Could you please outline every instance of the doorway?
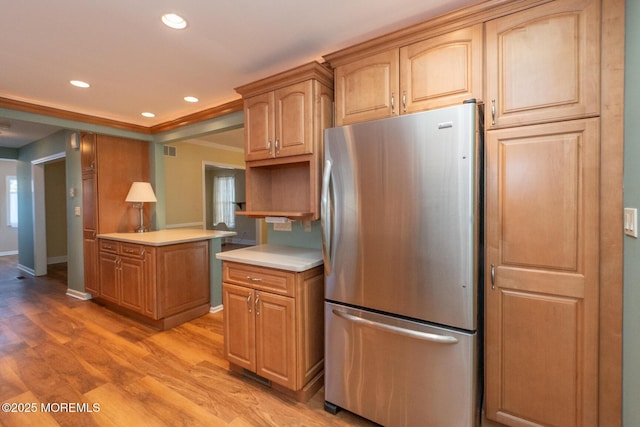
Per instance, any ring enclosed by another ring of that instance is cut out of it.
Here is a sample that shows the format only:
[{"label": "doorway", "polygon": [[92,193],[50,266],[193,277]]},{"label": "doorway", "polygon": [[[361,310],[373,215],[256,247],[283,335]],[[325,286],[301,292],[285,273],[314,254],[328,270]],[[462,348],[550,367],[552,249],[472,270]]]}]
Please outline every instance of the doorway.
[{"label": "doorway", "polygon": [[205,221],[207,229],[216,230],[227,230],[236,232],[237,236],[222,238],[222,251],[256,245],[257,239],[256,220],[242,215],[235,215],[235,212],[245,210],[245,169],[235,168],[211,164],[204,164],[204,191]]},{"label": "doorway", "polygon": [[66,187],[66,162],[65,153],[63,152],[32,161],[33,201],[34,268],[33,275],[38,276],[46,275],[48,263],[55,264],[66,263],[67,258]]}]

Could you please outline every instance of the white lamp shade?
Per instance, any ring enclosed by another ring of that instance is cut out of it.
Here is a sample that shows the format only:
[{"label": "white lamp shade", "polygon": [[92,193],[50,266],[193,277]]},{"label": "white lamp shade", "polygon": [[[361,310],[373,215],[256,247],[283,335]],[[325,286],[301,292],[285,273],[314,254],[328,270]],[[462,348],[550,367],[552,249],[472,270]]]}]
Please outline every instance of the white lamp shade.
[{"label": "white lamp shade", "polygon": [[133,182],[125,200],[127,202],[132,202],[136,203],[145,202],[157,202],[153,189],[150,183],[146,182]]}]

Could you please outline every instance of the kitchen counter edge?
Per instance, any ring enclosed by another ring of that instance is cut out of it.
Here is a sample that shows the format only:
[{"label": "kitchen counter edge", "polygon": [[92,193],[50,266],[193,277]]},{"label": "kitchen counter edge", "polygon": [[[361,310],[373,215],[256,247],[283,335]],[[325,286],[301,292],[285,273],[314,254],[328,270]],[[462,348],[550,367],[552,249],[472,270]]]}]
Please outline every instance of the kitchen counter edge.
[{"label": "kitchen counter edge", "polygon": [[290,271],[297,272],[305,271],[323,264],[322,251],[320,250],[280,245],[266,244],[217,253],[215,258],[225,261],[233,262]]},{"label": "kitchen counter edge", "polygon": [[97,238],[109,239],[123,242],[140,244],[154,246],[162,246],[204,240],[208,240],[232,236],[236,236],[236,232],[195,229],[165,229],[163,230],[152,231],[141,233],[112,233],[98,234]]}]

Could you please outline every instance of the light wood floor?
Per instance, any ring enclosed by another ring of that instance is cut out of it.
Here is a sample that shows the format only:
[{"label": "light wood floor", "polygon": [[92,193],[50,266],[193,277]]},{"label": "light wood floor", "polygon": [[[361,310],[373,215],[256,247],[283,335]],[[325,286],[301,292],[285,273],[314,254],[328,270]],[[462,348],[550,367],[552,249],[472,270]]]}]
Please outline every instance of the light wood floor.
[{"label": "light wood floor", "polygon": [[[16,267],[16,256],[0,257],[0,404],[0,426],[236,426],[373,426],[369,422],[343,410],[334,416],[323,411],[323,389],[306,404],[296,402],[248,379],[230,374],[227,363],[223,356],[222,313],[210,314],[167,331],[157,332],[88,301],[82,301],[66,296],[66,270],[53,268],[47,277],[37,278],[21,274]],[[10,409],[37,410],[31,413],[6,412],[8,403]],[[74,404],[63,411],[61,404]],[[98,408],[99,412],[86,412]]]}]

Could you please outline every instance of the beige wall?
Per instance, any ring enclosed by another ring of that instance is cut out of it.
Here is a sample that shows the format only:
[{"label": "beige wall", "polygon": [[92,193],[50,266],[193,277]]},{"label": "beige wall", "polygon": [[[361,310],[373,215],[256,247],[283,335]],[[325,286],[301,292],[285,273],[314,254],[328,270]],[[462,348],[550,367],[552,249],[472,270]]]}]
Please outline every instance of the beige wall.
[{"label": "beige wall", "polygon": [[6,202],[7,198],[7,191],[6,176],[16,176],[16,161],[10,160],[0,160],[0,254],[17,253],[18,249],[18,235],[17,228],[8,227],[7,208]]},{"label": "beige wall", "polygon": [[165,169],[165,196],[166,206],[165,211],[167,227],[178,226],[204,226],[204,206],[203,202],[204,192],[203,186],[204,162],[208,162],[212,164],[233,166],[244,169],[244,154],[240,151],[233,151],[186,142],[169,144],[177,148],[177,157],[165,157],[164,165]]},{"label": "beige wall", "polygon": [[66,211],[66,193],[65,170],[65,160],[45,164],[44,172],[45,176],[46,237],[47,253],[48,263],[66,262],[67,252],[67,234]]}]

